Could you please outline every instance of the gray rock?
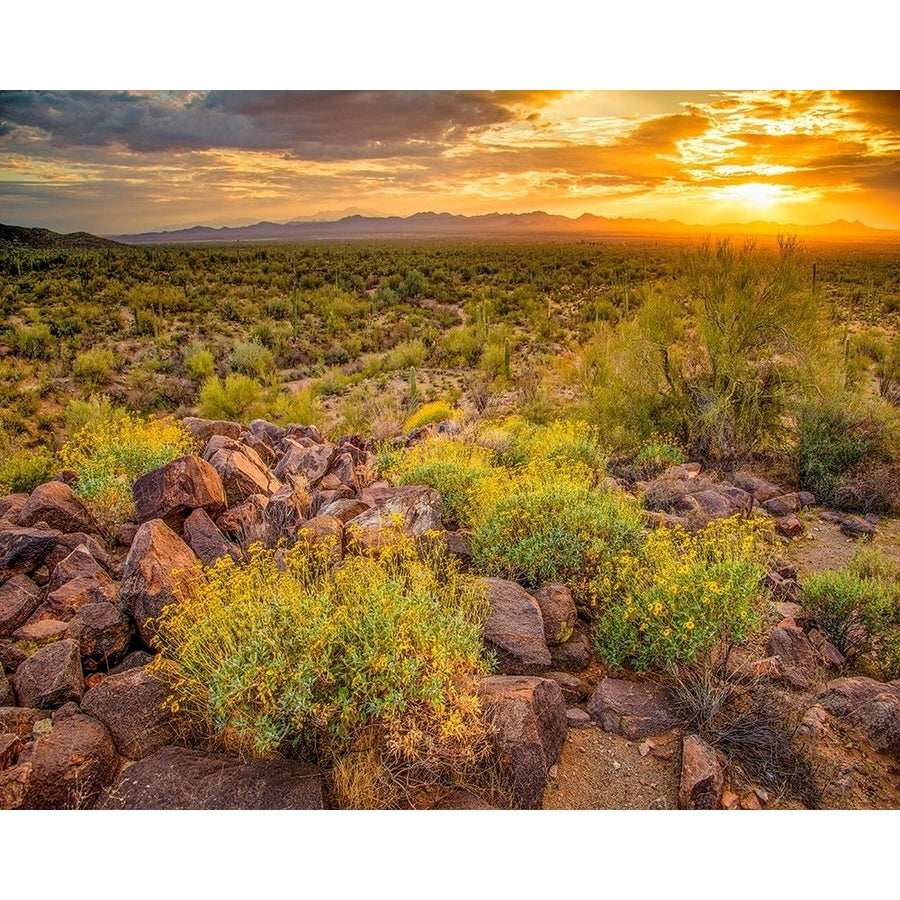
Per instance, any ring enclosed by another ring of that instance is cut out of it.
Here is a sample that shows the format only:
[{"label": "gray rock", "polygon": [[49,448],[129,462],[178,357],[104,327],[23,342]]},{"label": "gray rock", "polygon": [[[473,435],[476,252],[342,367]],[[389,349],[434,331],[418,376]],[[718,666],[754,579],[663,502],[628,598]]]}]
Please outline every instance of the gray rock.
[{"label": "gray rock", "polygon": [[837,718],[845,719],[860,731],[877,750],[895,752],[900,750],[900,681],[885,683],[864,677],[840,678],[827,683],[816,699],[820,706]]},{"label": "gray rock", "polygon": [[338,452],[336,446],[329,444],[318,444],[308,447],[293,442],[275,467],[274,474],[276,478],[283,481],[290,476],[303,476],[311,487],[317,485],[327,473],[331,464]]},{"label": "gray rock", "polygon": [[574,729],[585,729],[593,726],[594,722],[587,712],[579,708],[567,708],[566,715],[567,727]]}]

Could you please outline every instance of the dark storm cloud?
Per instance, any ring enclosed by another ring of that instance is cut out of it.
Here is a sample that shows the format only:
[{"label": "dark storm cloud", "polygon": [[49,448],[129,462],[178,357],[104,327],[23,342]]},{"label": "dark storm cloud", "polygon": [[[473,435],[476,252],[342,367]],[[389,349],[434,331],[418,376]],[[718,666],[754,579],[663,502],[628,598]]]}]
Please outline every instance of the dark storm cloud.
[{"label": "dark storm cloud", "polygon": [[438,152],[445,144],[458,141],[471,130],[505,122],[519,114],[515,108],[528,103],[532,108],[548,100],[552,92],[476,92],[263,91],[150,93],[25,91],[0,93],[0,127],[8,132],[18,125],[46,131],[54,147],[123,145],[136,153],[195,151],[219,149],[281,152],[288,158],[324,161],[339,159],[377,158]]},{"label": "dark storm cloud", "polygon": [[900,136],[900,91],[840,91],[839,97],[848,101],[857,116],[879,129],[892,132]]}]

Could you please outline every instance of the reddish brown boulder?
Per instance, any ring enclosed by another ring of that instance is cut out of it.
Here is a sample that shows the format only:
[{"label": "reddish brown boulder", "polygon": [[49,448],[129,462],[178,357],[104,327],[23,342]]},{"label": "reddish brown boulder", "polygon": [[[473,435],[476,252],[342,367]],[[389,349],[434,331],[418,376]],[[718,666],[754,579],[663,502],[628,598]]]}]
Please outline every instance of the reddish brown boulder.
[{"label": "reddish brown boulder", "polygon": [[684,737],[682,745],[682,764],[679,794],[679,808],[684,809],[708,810],[718,809],[722,795],[724,776],[714,749],[696,735],[689,735]]},{"label": "reddish brown boulder", "polygon": [[543,621],[545,638],[548,645],[561,644],[572,636],[577,617],[576,607],[570,590],[563,584],[551,583],[531,592],[539,606]]},{"label": "reddish brown boulder", "polygon": [[82,659],[83,670],[87,673],[100,671],[106,672],[121,661],[126,654],[133,635],[133,628],[128,618],[113,604],[106,602],[89,603],[81,607],[77,616],[68,623],[67,637],[78,642]]},{"label": "reddish brown boulder", "polygon": [[232,507],[241,503],[254,494],[259,494],[268,497],[275,493],[282,484],[273,476],[255,451],[249,447],[237,443],[237,449],[224,448],[216,451],[209,458],[209,462],[219,474],[225,491],[227,506]]},{"label": "reddish brown boulder", "polygon": [[620,734],[630,739],[639,739],[664,733],[679,723],[674,698],[669,690],[663,686],[652,682],[633,682],[620,679],[603,678],[587,704],[586,710],[605,732]]},{"label": "reddish brown boulder", "polygon": [[488,803],[472,792],[462,789],[456,789],[446,794],[430,807],[431,810],[495,810],[499,808]]},{"label": "reddish brown boulder", "polygon": [[267,545],[271,544],[270,525],[267,515],[269,499],[263,494],[253,494],[246,501],[228,509],[219,516],[216,523],[221,530],[244,549],[257,542]]},{"label": "reddish brown boulder", "polygon": [[47,529],[27,528],[0,529],[0,583],[15,575],[32,573],[42,566],[57,544],[58,539],[62,537],[59,531]]},{"label": "reddish brown boulder", "polygon": [[496,729],[495,744],[500,763],[511,773],[516,806],[525,809],[541,808],[548,770],[556,761],[565,739],[566,731],[566,708],[559,685],[550,679],[522,676],[495,676],[484,680],[479,684],[478,693]]},{"label": "reddish brown boulder", "polygon": [[216,435],[235,440],[241,435],[241,424],[233,422],[220,420],[211,420],[198,417],[184,417],[181,424],[186,428],[199,446],[205,446],[212,436]]},{"label": "reddish brown boulder", "polygon": [[798,493],[789,493],[774,497],[762,503],[762,508],[771,515],[775,517],[782,517],[791,515],[796,513],[803,508],[803,504],[802,499]]},{"label": "reddish brown boulder", "polygon": [[319,547],[326,547],[330,553],[333,560],[337,562],[343,558],[343,539],[344,527],[340,520],[331,516],[317,516],[304,522],[297,532],[297,543],[303,543],[312,548]]},{"label": "reddish brown boulder", "polygon": [[21,747],[21,740],[17,735],[10,733],[2,733],[0,736],[0,770],[6,769],[16,763]]},{"label": "reddish brown boulder", "polygon": [[786,620],[771,632],[768,644],[768,653],[778,659],[779,667],[788,683],[792,686],[802,690],[809,687],[809,676],[814,674],[819,662],[819,658],[813,645],[805,633],[791,620]]},{"label": "reddish brown boulder", "polygon": [[53,619],[38,619],[30,621],[16,631],[13,636],[15,641],[27,646],[31,649],[38,649],[65,638],[67,634],[68,623]]},{"label": "reddish brown boulder", "polygon": [[[393,489],[371,509],[364,512],[347,522],[348,535],[352,531],[354,548],[361,551],[376,551],[396,541],[398,533],[418,538],[429,531],[443,531],[441,519],[442,500],[439,494],[431,488],[420,486],[407,486]],[[360,496],[367,504],[371,498]]]},{"label": "reddish brown boulder", "polygon": [[309,494],[301,483],[297,488],[290,484],[284,484],[269,500],[266,510],[266,517],[271,543],[276,544],[279,540],[290,538],[295,532],[299,524],[308,516],[311,506],[311,499]]},{"label": "reddish brown boulder", "polygon": [[23,662],[17,669],[14,680],[15,691],[20,706],[35,708],[56,708],[69,701],[80,701],[84,690],[83,675],[78,644],[71,640],[60,640],[39,650]]},{"label": "reddish brown boulder", "polygon": [[30,758],[31,771],[22,805],[25,809],[82,809],[91,807],[103,787],[111,783],[115,776],[119,762],[112,739],[104,726],[95,719],[77,712],[73,712],[63,717],[54,719],[51,731],[37,740]]},{"label": "reddish brown boulder", "polygon": [[0,810],[10,810],[22,808],[32,767],[28,762],[0,770]]},{"label": "reddish brown boulder", "polygon": [[737,487],[751,494],[756,502],[761,504],[784,493],[780,487],[753,473],[745,471],[737,471],[728,476],[729,481]]},{"label": "reddish brown boulder", "polygon": [[115,602],[118,594],[118,585],[99,567],[92,576],[76,577],[49,593],[45,606],[54,617],[67,622],[87,603]]},{"label": "reddish brown boulder", "polygon": [[354,462],[352,456],[348,453],[344,452],[337,455],[331,465],[331,474],[335,475],[343,485],[349,487],[355,491],[358,491],[360,484],[356,474]]},{"label": "reddish brown boulder", "polygon": [[75,532],[68,534],[60,534],[55,545],[47,556],[44,562],[52,574],[55,568],[73,552],[82,546],[86,547],[88,552],[107,573],[111,573],[113,569],[113,562],[102,541],[95,535],[87,534],[83,532]]},{"label": "reddish brown boulder", "polygon": [[351,520],[365,512],[372,507],[359,499],[348,499],[338,498],[330,502],[322,508],[320,515],[335,517],[345,524]]},{"label": "reddish brown boulder", "polygon": [[840,678],[827,683],[816,699],[818,704],[834,716],[846,720],[860,731],[876,750],[894,752],[900,751],[900,681],[885,683],[864,677]]},{"label": "reddish brown boulder", "polygon": [[317,444],[307,447],[291,441],[286,451],[274,469],[274,476],[281,481],[285,480],[290,476],[303,476],[310,486],[316,486],[326,474],[337,453],[337,448],[330,444]]},{"label": "reddish brown boulder", "polygon": [[26,575],[15,575],[0,586],[0,636],[9,636],[18,628],[25,624],[41,603],[42,593],[38,587]]},{"label": "reddish brown boulder", "polygon": [[791,538],[797,537],[803,534],[805,530],[803,523],[794,515],[789,515],[776,519],[775,524],[775,529],[776,533],[784,537]]},{"label": "reddish brown boulder", "polygon": [[75,578],[91,578],[97,575],[107,573],[92,555],[87,545],[79,544],[64,557],[53,569],[47,588],[50,592],[56,590]]},{"label": "reddish brown boulder", "polygon": [[226,506],[225,489],[217,471],[211,464],[196,456],[189,455],[173,461],[136,479],[133,488],[137,524],[154,519],[162,519],[172,529],[178,531],[191,511],[204,508],[212,517],[223,511]]},{"label": "reddish brown boulder", "polygon": [[581,672],[590,665],[591,655],[590,639],[584,631],[577,626],[571,638],[562,644],[550,645],[549,650],[554,668],[566,672]]},{"label": "reddish brown boulder", "polygon": [[159,519],[141,524],[125,562],[119,597],[119,606],[133,617],[142,639],[148,646],[152,646],[155,638],[155,629],[152,623],[166,605],[177,601],[179,590],[189,581],[192,572],[199,562],[192,550]]},{"label": "reddish brown boulder", "polygon": [[239,758],[217,754],[209,754],[173,746],[163,749],[129,766],[95,805],[95,809],[230,810],[298,810],[323,808],[323,782],[319,771],[305,762],[283,760],[255,760],[245,763]]},{"label": "reddish brown boulder", "polygon": [[141,759],[175,742],[180,730],[184,731],[184,723],[164,707],[169,692],[168,687],[144,668],[135,668],[108,677],[85,693],[81,703],[82,710],[102,722],[110,732],[120,755],[129,759]]},{"label": "reddish brown boulder", "polygon": [[186,542],[201,561],[206,565],[213,565],[220,557],[229,556],[236,560],[240,558],[240,550],[235,545],[228,541],[204,509],[196,509],[187,516],[184,525],[184,538]]},{"label": "reddish brown boulder", "polygon": [[579,703],[587,699],[590,692],[586,684],[576,676],[570,673],[556,671],[547,673],[546,677],[556,681],[560,686],[564,699],[570,703]]},{"label": "reddish brown boulder", "polygon": [[7,676],[4,665],[0,662],[0,708],[15,705],[15,699],[12,685]]},{"label": "reddish brown boulder", "polygon": [[499,671],[504,674],[526,674],[551,665],[552,661],[544,635],[544,626],[539,605],[533,597],[515,582],[494,578],[482,579],[490,607],[490,612],[484,627],[484,639],[489,648],[497,652]]},{"label": "reddish brown boulder", "polygon": [[43,733],[49,732],[49,725],[52,713],[48,710],[11,706],[0,706],[0,733],[8,733],[17,735],[23,743],[29,741]]},{"label": "reddish brown boulder", "polygon": [[0,521],[15,527],[20,525],[19,517],[28,499],[29,494],[23,493],[17,493],[4,496],[0,500]]},{"label": "reddish brown boulder", "polygon": [[42,521],[52,528],[66,533],[77,532],[95,533],[99,530],[95,521],[82,502],[68,485],[58,481],[54,481],[40,485],[33,490],[19,516],[19,524],[26,529]]}]

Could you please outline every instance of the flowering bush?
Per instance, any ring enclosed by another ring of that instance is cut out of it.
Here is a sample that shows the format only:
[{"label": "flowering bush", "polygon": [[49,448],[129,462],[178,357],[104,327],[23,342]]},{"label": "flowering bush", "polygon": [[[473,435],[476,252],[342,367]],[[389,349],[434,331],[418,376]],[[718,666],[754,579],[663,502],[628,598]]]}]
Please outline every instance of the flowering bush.
[{"label": "flowering bush", "polygon": [[429,424],[440,422],[449,419],[459,418],[460,412],[445,401],[440,400],[424,404],[407,418],[403,425],[403,431],[407,433]]},{"label": "flowering bush", "polygon": [[134,511],[131,488],[134,481],[140,476],[193,451],[195,442],[186,430],[170,418],[147,420],[125,414],[115,419],[104,419],[86,424],[62,447],[59,454],[62,465],[77,475],[75,489],[101,526],[109,531],[128,519]]},{"label": "flowering bush", "polygon": [[214,734],[229,738],[240,747],[257,754],[305,752],[330,765],[375,733],[384,758],[390,766],[449,767],[472,764],[486,752],[486,729],[475,693],[475,679],[489,671],[480,640],[487,605],[477,580],[460,574],[455,560],[434,550],[420,560],[410,539],[372,555],[349,556],[340,567],[331,566],[327,550],[296,547],[280,554],[254,547],[245,566],[224,557],[194,580],[182,602],[166,607],[158,624],[163,651],[155,666],[172,680],[171,706],[193,712]]},{"label": "flowering bush", "polygon": [[721,640],[741,641],[760,624],[764,601],[760,586],[770,551],[769,526],[759,521],[734,518],[715,521],[694,535],[680,528],[660,528],[650,533],[638,551],[620,553],[610,571],[592,581],[593,596],[597,609],[594,627],[594,647],[615,668],[630,665],[637,670],[651,668],[670,670],[695,661]]}]

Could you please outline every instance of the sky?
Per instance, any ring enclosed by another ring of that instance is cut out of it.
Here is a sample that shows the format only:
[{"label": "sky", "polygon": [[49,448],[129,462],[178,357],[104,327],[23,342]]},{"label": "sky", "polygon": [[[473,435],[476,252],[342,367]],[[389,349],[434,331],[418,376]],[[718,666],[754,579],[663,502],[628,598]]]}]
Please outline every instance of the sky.
[{"label": "sky", "polygon": [[216,226],[338,217],[343,214],[408,215],[422,211],[476,214],[541,210],[574,218],[585,212],[610,217],[673,219],[700,225],[765,220],[806,225],[844,219],[882,228],[900,229],[900,91],[351,91],[21,91],[0,91],[0,222],[108,234],[204,225]]}]

